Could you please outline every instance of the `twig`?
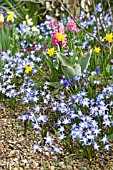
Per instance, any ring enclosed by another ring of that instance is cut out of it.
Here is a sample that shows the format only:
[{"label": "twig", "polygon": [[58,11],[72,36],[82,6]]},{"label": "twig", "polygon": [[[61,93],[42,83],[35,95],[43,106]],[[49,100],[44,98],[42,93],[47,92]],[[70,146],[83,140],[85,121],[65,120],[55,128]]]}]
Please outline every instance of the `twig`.
[{"label": "twig", "polygon": [[47,13],[48,9],[47,9],[42,13],[37,15],[38,17],[42,15],[43,16]]},{"label": "twig", "polygon": [[25,2],[22,3],[22,5],[20,1],[18,4],[15,4],[17,5],[13,8],[16,9],[21,6],[25,4]]}]

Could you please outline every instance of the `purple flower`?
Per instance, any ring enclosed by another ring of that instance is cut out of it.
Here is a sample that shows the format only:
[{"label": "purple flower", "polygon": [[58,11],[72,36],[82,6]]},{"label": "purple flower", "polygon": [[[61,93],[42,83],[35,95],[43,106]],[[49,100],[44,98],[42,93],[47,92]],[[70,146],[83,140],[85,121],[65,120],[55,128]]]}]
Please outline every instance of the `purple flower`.
[{"label": "purple flower", "polygon": [[111,145],[110,144],[106,144],[108,145],[105,145],[104,149],[108,150],[109,151]]},{"label": "purple flower", "polygon": [[100,67],[98,65],[96,68],[96,73],[99,74],[100,74]]},{"label": "purple flower", "polygon": [[102,139],[101,141],[105,144],[106,143],[108,143],[108,138],[106,137],[106,133],[105,135]]},{"label": "purple flower", "polygon": [[98,151],[100,146],[96,143],[98,142],[95,142],[93,143],[94,149]]},{"label": "purple flower", "polygon": [[64,88],[71,86],[70,85],[69,81],[68,80],[64,80],[63,83]]},{"label": "purple flower", "polygon": [[48,132],[45,138],[44,136],[44,138],[46,142],[44,143],[49,144],[51,145],[49,146],[52,146],[54,139],[50,136],[49,136]]},{"label": "purple flower", "polygon": [[53,146],[54,150],[55,153],[60,154],[62,150],[62,148],[60,148],[56,145],[57,146]]}]

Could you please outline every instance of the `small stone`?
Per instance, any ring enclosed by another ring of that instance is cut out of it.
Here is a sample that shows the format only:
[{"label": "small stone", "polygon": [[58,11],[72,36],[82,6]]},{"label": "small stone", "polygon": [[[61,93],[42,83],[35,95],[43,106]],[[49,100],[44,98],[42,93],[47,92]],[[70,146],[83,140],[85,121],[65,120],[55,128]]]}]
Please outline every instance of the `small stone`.
[{"label": "small stone", "polygon": [[3,163],[5,161],[1,160],[0,159],[0,163]]},{"label": "small stone", "polygon": [[75,166],[74,165],[73,170],[80,170]]},{"label": "small stone", "polygon": [[25,164],[27,165],[24,167],[29,168],[29,164]]},{"label": "small stone", "polygon": [[35,167],[39,166],[39,163],[34,160],[32,160],[33,164]]},{"label": "small stone", "polygon": [[13,170],[19,170],[19,169],[15,167]]},{"label": "small stone", "polygon": [[44,170],[43,166],[42,168],[41,166],[40,170]]},{"label": "small stone", "polygon": [[28,162],[27,159],[22,160],[23,163],[27,163]]},{"label": "small stone", "polygon": [[46,155],[49,156],[50,156],[49,152],[45,152]]},{"label": "small stone", "polygon": [[13,160],[14,162],[18,162],[18,158],[14,158]]},{"label": "small stone", "polygon": [[65,165],[63,161],[61,162],[59,162],[59,166],[62,166],[60,167],[65,168]]},{"label": "small stone", "polygon": [[108,164],[113,164],[113,162],[109,161]]},{"label": "small stone", "polygon": [[67,165],[66,168],[69,170],[73,170],[72,166],[71,165]]},{"label": "small stone", "polygon": [[57,160],[57,156],[53,156],[53,159]]},{"label": "small stone", "polygon": [[50,170],[55,170],[55,168],[56,167],[52,166],[51,165]]},{"label": "small stone", "polygon": [[19,170],[23,170],[23,168],[19,167]]}]

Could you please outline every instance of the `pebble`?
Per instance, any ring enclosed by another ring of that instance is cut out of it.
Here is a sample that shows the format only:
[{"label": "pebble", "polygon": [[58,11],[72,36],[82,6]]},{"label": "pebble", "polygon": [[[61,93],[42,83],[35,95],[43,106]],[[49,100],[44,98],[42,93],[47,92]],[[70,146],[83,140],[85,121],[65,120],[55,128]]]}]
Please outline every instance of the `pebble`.
[{"label": "pebble", "polygon": [[55,166],[51,166],[50,169],[51,170],[55,170]]},{"label": "pebble", "polygon": [[63,168],[65,168],[65,166],[63,160],[62,162],[60,162],[57,164]]},{"label": "pebble", "polygon": [[[7,122],[11,123],[7,120],[4,121],[3,119],[2,123],[0,120],[0,126],[2,125],[3,127],[0,132],[1,132],[1,136],[0,147],[2,147],[2,153],[0,153],[0,168],[3,168],[7,166],[9,169],[10,170],[44,170],[43,166],[40,160],[42,155],[38,152],[35,154],[33,153],[31,149],[32,143],[29,136],[29,138],[22,137],[21,132],[20,135],[21,135],[19,138],[15,137],[15,132],[16,128],[11,130],[12,135],[8,134],[5,134],[5,130],[7,132],[8,127],[11,128],[11,127]],[[93,165],[91,166],[86,159],[84,159],[81,157],[74,158],[74,160],[69,161],[67,167],[65,164],[65,160],[63,159],[63,155],[66,155],[64,152],[61,158],[59,156],[59,159],[56,155],[52,155],[52,156],[47,153],[47,156],[44,152],[44,164],[47,160],[48,161],[50,165],[49,170],[94,170],[113,170],[113,167],[105,166],[108,164],[112,164],[113,166],[113,147],[111,150],[111,153],[105,153],[103,152],[97,153],[96,157],[93,160]],[[55,163],[58,165],[58,168],[56,168]],[[22,165],[23,168],[20,167],[22,163],[23,167]],[[10,145],[10,149],[9,147]],[[12,150],[11,148],[12,146]],[[2,154],[2,158],[1,156]],[[18,157],[19,155],[19,159]],[[88,166],[89,164],[89,168]]]},{"label": "pebble", "polygon": [[57,156],[53,156],[52,158],[56,160],[58,159]]},{"label": "pebble", "polygon": [[27,163],[28,162],[27,159],[23,159],[22,161],[23,163]]},{"label": "pebble", "polygon": [[69,170],[73,170],[73,167],[71,165],[67,165],[66,168]]},{"label": "pebble", "polygon": [[13,170],[19,170],[19,169],[15,167]]}]

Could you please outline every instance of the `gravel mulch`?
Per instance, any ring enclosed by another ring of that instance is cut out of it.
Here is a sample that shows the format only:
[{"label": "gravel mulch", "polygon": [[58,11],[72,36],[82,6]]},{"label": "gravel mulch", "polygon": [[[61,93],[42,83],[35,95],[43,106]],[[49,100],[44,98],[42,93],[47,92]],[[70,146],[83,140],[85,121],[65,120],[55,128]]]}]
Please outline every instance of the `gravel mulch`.
[{"label": "gravel mulch", "polygon": [[[108,152],[98,153],[96,158],[93,159],[92,163],[88,163],[88,162],[85,158],[81,157],[72,157],[74,158],[67,161],[66,161],[64,152],[61,156],[57,156],[51,153],[51,155],[47,154],[48,153],[33,152],[32,147],[35,142],[34,135],[33,131],[28,130],[25,137],[23,134],[24,130],[24,127],[22,123],[16,121],[16,118],[18,114],[23,113],[23,108],[18,106],[16,107],[15,112],[11,110],[7,103],[4,104],[0,104],[0,170],[113,170],[113,145],[109,153]],[[38,138],[40,138],[40,135],[36,131]]]}]

